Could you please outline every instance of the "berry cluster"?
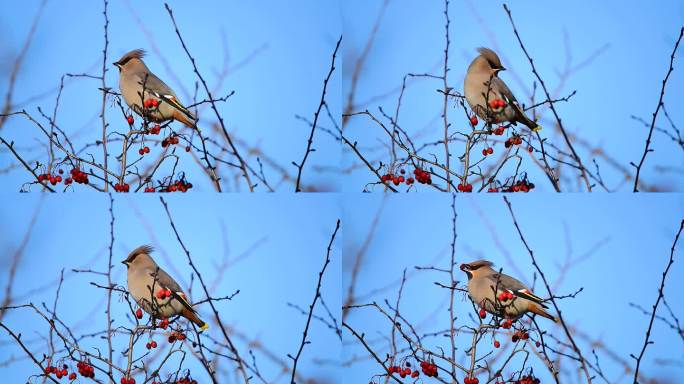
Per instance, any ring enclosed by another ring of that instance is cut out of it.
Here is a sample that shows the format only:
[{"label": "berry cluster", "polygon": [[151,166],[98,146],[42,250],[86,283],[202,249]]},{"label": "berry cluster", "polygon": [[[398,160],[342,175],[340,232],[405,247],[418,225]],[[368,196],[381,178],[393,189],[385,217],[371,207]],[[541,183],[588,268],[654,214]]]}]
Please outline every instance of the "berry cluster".
[{"label": "berry cluster", "polygon": [[167,328],[169,324],[169,320],[165,318],[159,323],[158,327],[164,329],[166,329]]},{"label": "berry cluster", "polygon": [[514,321],[510,319],[506,319],[500,324],[501,328],[506,329],[510,329],[512,326],[513,322]]},{"label": "berry cluster", "polygon": [[467,377],[463,379],[463,383],[466,384],[477,384],[479,383],[479,379],[475,377]]},{"label": "berry cluster", "polygon": [[430,173],[420,168],[416,168],[413,172],[415,176],[417,181],[422,184],[428,184],[428,185],[432,184],[431,175]]},{"label": "berry cluster", "polygon": [[485,156],[490,155],[494,153],[494,151],[492,147],[487,147],[489,148],[484,148],[482,151],[483,156]]},{"label": "berry cluster", "polygon": [[45,173],[46,174],[42,174],[38,175],[38,181],[42,183],[44,181],[49,181],[49,183],[53,185],[53,186],[62,181],[62,176],[58,175],[52,175]]},{"label": "berry cluster", "polygon": [[[69,375],[68,371],[68,367],[65,363],[60,370],[60,368],[48,365],[45,369],[45,374],[48,375],[52,373],[59,379],[63,377],[69,376],[72,381],[74,377],[75,379],[75,374],[73,373]],[[72,375],[73,377],[72,379],[71,377]]]},{"label": "berry cluster", "polygon": [[156,341],[153,340],[147,343],[146,344],[146,348],[149,350],[157,347],[157,345]]},{"label": "berry cluster", "polygon": [[144,101],[144,107],[147,108],[156,108],[159,104],[158,100],[154,99],[148,99]]},{"label": "berry cluster", "polygon": [[522,144],[522,138],[519,136],[515,135],[510,137],[504,142],[504,143],[505,148],[508,148],[512,146],[513,145],[518,145]]},{"label": "berry cluster", "polygon": [[513,299],[514,295],[510,292],[508,291],[504,291],[498,295],[498,300],[500,301],[504,301]]},{"label": "berry cluster", "polygon": [[175,331],[171,333],[171,334],[168,338],[168,342],[171,343],[175,342],[176,340],[181,341],[185,340],[186,338],[185,334],[181,333],[183,332],[177,332]]},{"label": "berry cluster", "polygon": [[85,362],[81,361],[77,362],[78,373],[87,378],[94,378],[94,367],[91,365]]},{"label": "berry cluster", "polygon": [[463,192],[472,192],[473,188],[472,184],[466,183],[461,183],[457,186],[457,190]]},{"label": "berry cluster", "polygon": [[152,128],[149,129],[148,133],[151,134],[156,135],[160,133],[161,128],[159,124],[157,124],[152,127]]},{"label": "berry cluster", "polygon": [[80,184],[87,184],[89,183],[87,174],[79,169],[80,168],[74,168],[70,171],[71,177],[72,178],[68,178],[65,180],[65,184],[71,184],[72,180]]},{"label": "berry cluster", "polygon": [[391,366],[387,369],[390,375],[394,373],[395,373],[399,374],[401,378],[404,378],[408,376],[414,378],[418,377],[420,373],[419,372],[418,370],[413,371],[410,367],[410,363],[407,362],[405,367],[403,369],[399,366]]},{"label": "berry cluster", "polygon": [[147,146],[142,147],[144,148],[140,148],[138,152],[141,156],[145,154],[150,152],[150,148]]},{"label": "berry cluster", "polygon": [[163,300],[163,299],[171,297],[171,291],[167,289],[160,289],[156,294],[157,299]]},{"label": "berry cluster", "polygon": [[432,363],[425,361],[421,361],[420,364],[421,369],[424,374],[429,377],[437,377],[438,375],[438,371],[437,366],[433,363]]},{"label": "berry cluster", "polygon": [[490,107],[493,109],[503,108],[506,104],[504,100],[500,99],[494,99],[496,100],[491,100],[489,103]]},{"label": "berry cluster", "polygon": [[135,384],[135,380],[134,378],[130,378],[122,377],[120,381],[120,384]]},{"label": "berry cluster", "polygon": [[495,135],[500,136],[504,134],[505,127],[504,126],[500,126],[496,128],[491,132]]},{"label": "berry cluster", "polygon": [[185,377],[178,380],[177,380],[175,384],[197,384],[197,381],[189,377]]},{"label": "berry cluster", "polygon": [[535,184],[530,182],[529,181],[526,176],[524,178],[516,182],[509,186],[504,185],[500,186],[493,185],[489,187],[488,192],[509,192],[507,193],[516,192],[522,192],[526,193],[535,188]]},{"label": "berry cluster", "polygon": [[527,179],[523,179],[514,184],[509,188],[505,189],[504,192],[528,192],[532,189],[536,187],[534,183],[530,183]]},{"label": "berry cluster", "polygon": [[396,175],[391,173],[391,172],[381,176],[381,180],[383,183],[386,182],[391,182],[396,186],[397,186],[402,183],[406,182],[407,186],[413,184],[414,180],[414,179],[410,177],[407,180],[404,175],[407,172],[403,169],[399,170],[400,175]]},{"label": "berry cluster", "polygon": [[519,340],[525,340],[529,339],[529,335],[526,331],[522,330],[518,330],[513,334],[512,339],[513,342],[517,342]]},{"label": "berry cluster", "polygon": [[114,184],[114,190],[117,192],[129,192],[130,188],[130,185],[126,183],[118,183]]},{"label": "berry cluster", "polygon": [[160,192],[186,192],[193,187],[193,184],[191,183],[186,182],[185,179],[180,179],[167,186],[160,189]]},{"label": "berry cluster", "polygon": [[520,378],[520,379],[513,382],[513,384],[539,384],[540,380],[532,375],[527,375],[529,376],[524,376]]},{"label": "berry cluster", "polygon": [[177,136],[173,135],[172,135],[168,137],[164,139],[163,139],[161,144],[164,148],[170,145],[177,144],[179,143],[179,140]]}]

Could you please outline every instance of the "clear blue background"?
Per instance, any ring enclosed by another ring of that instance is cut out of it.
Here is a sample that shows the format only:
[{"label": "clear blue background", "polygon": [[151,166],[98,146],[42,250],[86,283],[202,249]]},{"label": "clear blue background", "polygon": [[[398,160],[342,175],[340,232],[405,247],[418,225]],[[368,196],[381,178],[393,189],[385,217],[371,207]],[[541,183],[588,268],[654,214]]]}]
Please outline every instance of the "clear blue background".
[{"label": "clear blue background", "polygon": [[[228,129],[251,146],[257,146],[270,158],[296,176],[296,169],[291,163],[302,159],[310,130],[309,125],[293,117],[296,113],[311,120],[320,100],[324,79],[330,67],[332,51],[341,32],[338,1],[308,1],[297,2],[255,1],[245,2],[231,1],[169,2],[182,35],[202,74],[217,99],[235,89],[236,94],[219,107]],[[96,1],[48,1],[18,79],[14,97],[18,109],[25,108],[36,117],[38,105],[51,116],[61,76],[67,73],[101,74],[104,20],[102,15],[103,3]],[[150,69],[176,91],[184,104],[191,104],[196,78],[191,64],[181,46],[163,2],[109,1],[109,39],[107,85],[118,91],[118,70],[110,64],[132,49],[141,48],[148,50],[146,63]],[[73,136],[77,146],[101,138],[101,122],[97,117],[101,107],[100,80],[67,78],[57,117],[57,124]],[[0,19],[0,32],[4,37],[0,45],[0,92],[5,97],[11,67],[26,38],[40,1],[7,3]],[[307,161],[303,182],[320,190],[337,190],[339,183],[335,174],[315,170],[320,167],[337,168],[340,161],[340,147],[331,136],[321,131],[316,133],[314,146],[317,150]],[[41,131],[25,119],[15,117],[7,123],[0,133],[8,141],[14,140],[28,161],[38,156],[45,162],[48,152],[36,144],[48,142]],[[203,190],[213,190],[207,178],[189,155],[180,150],[181,170],[188,172],[190,181]],[[339,116],[341,71],[334,74],[328,88],[327,100],[335,117]],[[108,105],[107,114],[111,130],[125,132],[128,128],[117,105]],[[24,168],[2,175],[2,183],[18,190],[21,183],[31,179]],[[295,190],[291,181],[277,186],[280,176],[262,159],[267,181],[282,190]],[[206,135],[217,117],[206,105],[200,112],[201,125]],[[0,159],[0,170],[17,161],[3,147]],[[217,77],[227,63],[228,75],[218,89]],[[169,72],[153,48],[163,53],[174,74]],[[234,182],[228,178],[224,180],[226,190],[235,190]],[[320,120],[323,127],[333,128],[327,117]],[[98,161],[103,156],[99,148],[92,151]],[[45,97],[27,102],[34,96],[49,91]],[[222,133],[208,134],[223,143]],[[256,169],[260,169],[253,156],[248,162]],[[199,100],[207,98],[200,83]],[[107,148],[111,151],[121,147],[119,142]],[[161,146],[151,147],[153,153],[159,153]],[[242,147],[241,154],[246,157],[248,151]],[[240,191],[247,189],[241,179]]]},{"label": "clear blue background", "polygon": [[[296,310],[287,306],[288,301],[306,309],[313,299],[317,280],[339,211],[337,203],[326,195],[308,195],[295,200],[278,195],[262,196],[258,201],[248,196],[212,194],[169,196],[167,200],[176,225],[198,268],[214,296],[219,297],[241,290],[233,300],[216,303],[225,325],[233,327],[261,344],[291,366],[287,354],[295,354],[300,343],[306,317]],[[19,265],[13,290],[14,303],[46,303],[51,309],[61,268],[66,272],[58,306],[58,315],[77,335],[106,330],[106,296],[102,290],[88,284],[93,281],[106,285],[106,277],[72,272],[72,268],[106,270],[109,239],[109,201],[107,196],[49,196],[44,199],[38,218]],[[114,210],[116,218],[112,278],[115,284],[126,287],[126,268],[120,263],[132,249],[142,244],[150,244],[158,248],[154,255],[158,263],[187,290],[190,284],[191,270],[157,197],[143,196],[137,199],[116,196]],[[339,376],[340,341],[337,335],[319,321],[313,319],[298,371],[305,377],[320,382],[330,382]],[[9,195],[13,204],[0,207],[1,236],[0,279],[4,298],[11,258],[25,235],[29,222],[42,197]],[[30,309],[8,311],[2,320],[8,327],[23,334],[23,339],[38,357],[47,352],[46,343],[38,335],[47,335],[48,325]],[[0,334],[0,363],[15,358],[20,360],[0,365],[0,374],[7,382],[24,382],[29,375],[40,373],[34,363],[29,361],[13,339],[3,330]],[[338,233],[328,268],[323,278],[322,293],[324,300],[338,319],[340,305],[341,233]],[[128,305],[115,294],[112,303],[113,327],[132,325]],[[267,380],[274,380],[282,371],[254,347],[254,351],[259,369]],[[207,332],[219,340],[223,339],[207,304],[198,305],[199,314],[212,325]],[[189,355],[185,363],[199,383],[209,381],[206,373],[195,358]],[[120,352],[128,342],[128,335],[113,336],[116,361],[121,364]],[[86,339],[81,342],[82,347],[106,348],[106,340]],[[191,295],[194,302],[205,298],[202,289],[195,277]],[[233,336],[242,357],[251,362],[246,343]],[[219,368],[232,372],[233,364],[221,359]],[[156,335],[155,339],[163,350],[169,347],[163,336]],[[135,350],[136,357],[146,350],[144,337]],[[218,271],[225,260],[229,263],[219,280]],[[327,317],[319,301],[315,314]],[[177,360],[172,360],[166,367],[177,367]],[[283,376],[276,382],[290,382]]]},{"label": "clear blue background", "polygon": [[[510,2],[509,7],[523,41],[547,87],[559,98],[577,90],[577,94],[568,102],[559,102],[556,106],[566,129],[604,151],[634,174],[630,161],[638,163],[644,148],[648,128],[630,118],[633,114],[649,121],[655,109],[674,44],[684,23],[684,3],[677,1],[661,1],[655,6],[645,1],[612,1],[595,2]],[[379,117],[378,105],[393,117],[403,76],[409,73],[429,73],[441,75],[445,42],[444,1],[390,1],[360,77],[356,94],[357,110],[369,109]],[[507,70],[500,75],[518,98],[529,105],[529,93],[536,78],[516,38],[501,1],[450,1],[449,13],[451,21],[450,34],[449,85],[462,94],[464,73],[480,46],[490,47],[498,53]],[[443,139],[442,107],[441,80],[417,79],[408,83],[398,123],[412,135],[420,134],[417,143],[427,143]],[[366,43],[383,1],[350,0],[346,2],[343,11],[345,73],[343,91],[345,104],[350,87],[352,67]],[[682,175],[684,150],[662,133],[655,132],[652,147],[642,171],[642,181],[661,190],[682,190],[684,186]],[[345,135],[352,141],[357,140],[369,159],[389,161],[389,151],[379,143],[389,143],[389,139],[382,129],[363,115],[349,120]],[[684,54],[681,46],[675,60],[675,69],[669,80],[664,101],[673,120],[681,129],[684,116],[679,106],[684,95]],[[586,166],[595,173],[591,159],[597,157],[603,179],[610,189],[631,190],[631,183],[622,184],[624,176],[598,156],[575,144],[576,149]],[[362,164],[355,168],[344,185],[347,190],[358,191],[375,176]],[[548,110],[543,114],[541,135],[565,150],[565,143],[555,131],[553,115]],[[469,132],[469,125],[460,106],[449,105],[450,132]],[[540,190],[553,190],[552,186],[525,154],[522,170],[527,170]],[[567,67],[576,67],[607,44],[606,49],[588,65],[578,68],[562,85],[558,76]],[[463,143],[453,143],[451,147],[453,167],[460,173],[462,167],[456,158],[463,153]],[[352,151],[346,149],[344,157],[346,168],[361,162]],[[434,153],[441,162],[444,157],[442,145],[424,153]],[[670,129],[661,111],[656,125]],[[495,154],[504,152],[503,144],[496,144]],[[482,146],[478,146],[473,159],[480,159]],[[539,87],[535,98],[538,102],[543,94]],[[513,175],[512,169],[504,169],[503,175]],[[575,182],[565,190],[578,189]]]},{"label": "clear blue background", "polygon": [[[649,318],[627,304],[633,302],[649,310],[656,301],[657,292],[675,234],[684,215],[684,199],[679,195],[620,195],[511,196],[511,201],[519,224],[542,269],[559,296],[585,288],[575,299],[565,299],[558,302],[567,324],[600,341],[634,367],[630,354],[639,355]],[[414,266],[433,266],[448,268],[452,226],[451,196],[442,195],[427,199],[411,194],[402,198],[388,196],[378,226],[359,274],[356,292],[360,303],[389,300],[394,306],[402,272],[406,268],[409,277],[404,289],[401,305],[402,313],[423,334],[448,329],[448,291],[433,284],[438,281],[448,285],[448,275],[429,271],[415,272]],[[457,219],[456,264],[486,258],[524,282],[532,284],[534,266],[515,229],[506,205],[500,196],[486,195],[478,198],[457,196]],[[680,336],[661,322],[655,321],[651,344],[642,363],[642,373],[660,382],[677,382],[684,374],[680,362],[684,353],[684,345]],[[343,271],[344,295],[349,287],[352,262],[367,235],[372,221],[382,204],[382,195],[345,198],[345,233]],[[383,358],[387,350],[381,348],[390,333],[391,323],[374,309],[353,309],[346,321],[359,332],[364,332]],[[359,358],[349,369],[348,383],[368,382],[374,374],[382,373],[377,364],[348,331],[344,335],[343,363]],[[680,240],[673,265],[667,278],[665,295],[675,314],[683,314],[684,245]],[[457,293],[455,304],[456,326],[477,325],[471,316],[476,316],[468,299]],[[620,381],[623,369],[597,349],[602,368],[611,382],[631,382],[631,376]],[[424,344],[435,351],[439,345],[449,354],[448,337],[425,338]],[[457,360],[465,361],[464,350],[471,344],[471,335],[462,335],[457,338]],[[533,355],[529,359],[542,383],[552,382],[548,372]],[[563,330],[542,318],[537,324],[555,336],[565,341]],[[578,260],[559,283],[559,269],[567,259]],[[486,336],[478,348],[478,357],[493,349],[491,338]],[[575,336],[586,358],[595,363],[590,348],[575,332]],[[542,297],[549,297],[541,282],[537,280],[535,292]],[[456,277],[462,287],[468,279],[458,268]],[[561,382],[577,382],[577,374],[561,378]],[[499,335],[502,349],[510,344],[511,340]],[[510,367],[520,367],[522,355],[518,355]],[[664,307],[659,307],[658,314],[669,318]],[[565,361],[561,366],[574,372],[569,361]],[[670,365],[658,364],[660,358],[674,363]],[[509,254],[512,262],[508,262],[502,249]],[[374,289],[386,288],[369,296]],[[500,247],[496,243],[492,233],[496,234]]]}]

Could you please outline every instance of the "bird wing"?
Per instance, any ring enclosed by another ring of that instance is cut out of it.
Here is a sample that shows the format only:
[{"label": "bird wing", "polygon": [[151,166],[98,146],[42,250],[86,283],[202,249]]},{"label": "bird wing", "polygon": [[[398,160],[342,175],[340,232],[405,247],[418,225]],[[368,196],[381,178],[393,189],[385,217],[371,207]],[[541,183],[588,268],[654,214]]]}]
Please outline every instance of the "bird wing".
[{"label": "bird wing", "polygon": [[193,120],[197,120],[192,113],[185,108],[178,100],[176,95],[171,88],[167,86],[164,82],[155,75],[149,72],[145,80],[145,75],[139,74],[137,75],[139,84],[144,85],[145,90],[151,93],[158,98],[162,100],[181,112]]},{"label": "bird wing", "polygon": [[534,130],[539,126],[535,122],[528,118],[518,103],[517,100],[505,83],[501,79],[497,77],[492,77],[492,89],[499,93],[501,97],[506,103],[512,107],[516,115],[517,119],[531,129]]},{"label": "bird wing", "polygon": [[503,80],[495,76],[491,80],[491,89],[499,94],[506,103],[517,102],[517,100]]},{"label": "bird wing", "polygon": [[[173,297],[181,303],[185,307],[195,313],[194,309],[188,301],[184,293],[177,282],[169,275],[163,270],[160,267],[157,272],[157,282],[162,288],[169,289],[171,292]],[[154,276],[154,270],[151,274]]]},{"label": "bird wing", "polygon": [[514,278],[504,274],[494,273],[488,277],[492,286],[497,287],[497,283],[500,290],[505,290],[510,292],[515,296],[529,300],[538,304],[545,308],[547,308],[543,303],[543,299],[537,296],[521,282]]}]

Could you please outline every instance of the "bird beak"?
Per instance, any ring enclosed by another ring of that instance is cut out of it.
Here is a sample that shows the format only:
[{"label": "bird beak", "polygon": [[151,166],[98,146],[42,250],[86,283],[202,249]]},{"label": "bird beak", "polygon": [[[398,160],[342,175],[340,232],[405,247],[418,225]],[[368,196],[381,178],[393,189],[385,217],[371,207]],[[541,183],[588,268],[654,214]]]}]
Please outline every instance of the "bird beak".
[{"label": "bird beak", "polygon": [[114,62],[113,65],[120,69],[121,69],[121,64],[120,66],[119,62]]},{"label": "bird beak", "polygon": [[507,69],[503,67],[502,67],[497,70],[499,71],[504,71]]},{"label": "bird beak", "polygon": [[121,263],[127,266],[128,266],[128,264],[126,260],[123,260]]}]

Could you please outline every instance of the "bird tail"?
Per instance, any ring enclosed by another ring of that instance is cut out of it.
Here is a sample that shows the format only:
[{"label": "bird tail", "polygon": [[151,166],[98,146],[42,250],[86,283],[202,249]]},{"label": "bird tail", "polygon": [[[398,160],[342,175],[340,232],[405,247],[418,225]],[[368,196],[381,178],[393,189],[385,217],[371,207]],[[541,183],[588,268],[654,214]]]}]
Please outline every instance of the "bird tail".
[{"label": "bird tail", "polygon": [[204,331],[209,327],[207,323],[203,322],[197,315],[195,312],[190,310],[186,308],[183,308],[182,312],[181,310],[181,315],[191,321],[199,327],[200,329],[199,331],[200,333]]},{"label": "bird tail", "polygon": [[528,308],[529,311],[546,318],[551,320],[554,322],[558,322],[558,320],[547,312],[540,306],[536,304],[530,304]]},{"label": "bird tail", "polygon": [[190,118],[191,115],[187,115],[184,113],[178,110],[174,110],[173,113],[173,119],[182,123],[188,127],[194,129],[198,129],[197,124],[196,126],[195,120]]},{"label": "bird tail", "polygon": [[528,127],[528,128],[534,132],[540,131],[543,128],[535,122],[528,118],[516,102],[510,103],[514,109],[516,113],[516,120],[522,123]]}]

